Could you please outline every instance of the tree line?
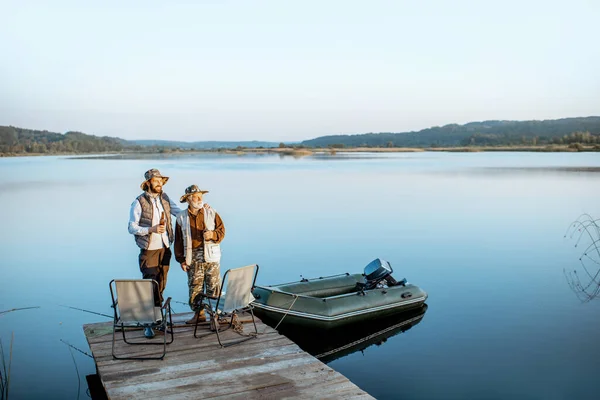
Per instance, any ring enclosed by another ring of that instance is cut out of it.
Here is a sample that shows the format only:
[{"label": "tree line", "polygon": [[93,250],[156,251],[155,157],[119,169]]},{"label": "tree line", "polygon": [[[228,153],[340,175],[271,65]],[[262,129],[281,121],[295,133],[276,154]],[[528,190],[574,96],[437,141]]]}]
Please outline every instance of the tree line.
[{"label": "tree line", "polygon": [[[393,133],[371,133],[355,135],[342,135],[324,136],[291,145],[297,149],[310,148],[387,147],[421,147],[521,146],[566,145],[578,150],[585,146],[591,146],[600,150],[600,116],[539,121],[494,121],[474,122],[462,125],[453,124],[425,129],[417,132]],[[160,153],[186,150],[180,147],[168,146],[161,142],[127,141],[116,137],[98,136],[71,131],[64,134],[46,131],[26,129],[10,126],[0,126],[0,155],[88,153],[97,153],[131,151],[156,152]],[[253,144],[263,144],[263,142],[247,142]],[[279,147],[288,146],[280,142]]]},{"label": "tree line", "polygon": [[46,131],[26,129],[10,126],[0,126],[0,154],[37,154],[92,153],[115,152],[121,151],[126,147],[126,141],[118,138],[110,137],[100,137],[79,132],[68,132],[64,134]]},{"label": "tree line", "polygon": [[477,146],[499,146],[567,144],[575,143],[588,144],[600,144],[600,117],[583,117],[538,121],[495,121],[473,122],[464,125],[452,124],[439,127],[434,127],[415,132],[392,133],[392,132],[324,136],[301,142],[304,146],[321,148],[326,147],[342,148],[347,147],[440,147]]},{"label": "tree line", "polygon": [[0,126],[0,155],[55,154],[71,154],[118,152],[122,151],[152,153],[167,153],[198,150],[203,149],[216,149],[216,151],[224,151],[230,148],[240,147],[247,148],[275,147],[277,143],[257,141],[229,142],[222,141],[186,142],[159,140],[135,140],[129,141],[115,137],[101,137],[80,132],[71,131],[64,134],[42,130],[27,129],[11,126]]},{"label": "tree line", "polygon": [[514,136],[491,134],[476,134],[471,136],[463,141],[463,145],[467,146],[472,145],[484,146],[521,145],[547,145],[551,144],[566,145],[578,143],[581,144],[600,144],[600,134],[593,135],[588,131],[584,132],[574,132],[567,135],[550,137],[546,136],[538,136],[528,137],[523,135],[522,137]]}]

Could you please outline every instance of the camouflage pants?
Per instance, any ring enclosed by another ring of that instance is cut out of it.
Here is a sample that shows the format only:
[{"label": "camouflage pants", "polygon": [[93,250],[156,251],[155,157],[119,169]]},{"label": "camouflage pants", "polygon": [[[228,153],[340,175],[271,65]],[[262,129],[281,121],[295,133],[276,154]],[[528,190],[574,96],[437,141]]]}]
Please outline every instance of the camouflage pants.
[{"label": "camouflage pants", "polygon": [[204,262],[204,255],[203,248],[193,249],[192,262],[187,272],[188,276],[189,296],[189,304],[192,311],[196,311],[200,309],[199,304],[197,304],[196,298],[203,290],[203,285],[206,285],[206,294],[210,296],[218,296],[221,283],[220,274],[220,264],[212,262]]}]

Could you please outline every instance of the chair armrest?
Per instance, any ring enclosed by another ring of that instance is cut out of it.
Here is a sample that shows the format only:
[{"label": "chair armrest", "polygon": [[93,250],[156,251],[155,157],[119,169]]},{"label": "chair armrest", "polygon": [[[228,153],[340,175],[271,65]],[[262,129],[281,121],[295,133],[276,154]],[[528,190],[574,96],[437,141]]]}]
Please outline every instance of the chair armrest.
[{"label": "chair armrest", "polygon": [[162,307],[162,309],[166,309],[167,307],[170,308],[171,297],[168,297],[164,303]]}]

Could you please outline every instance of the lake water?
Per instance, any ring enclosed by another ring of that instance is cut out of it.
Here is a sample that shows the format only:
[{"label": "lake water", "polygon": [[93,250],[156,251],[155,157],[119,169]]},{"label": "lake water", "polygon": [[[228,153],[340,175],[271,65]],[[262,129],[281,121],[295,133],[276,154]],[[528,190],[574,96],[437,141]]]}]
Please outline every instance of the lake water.
[{"label": "lake water", "polygon": [[[66,305],[111,314],[108,282],[114,278],[138,278],[137,247],[127,229],[129,206],[138,194],[144,171],[154,167],[171,178],[164,190],[175,199],[192,183],[211,191],[205,198],[221,215],[227,229],[221,270],[253,263],[260,264],[259,284],[272,284],[346,272],[361,272],[366,264],[378,256],[391,262],[397,279],[405,277],[428,292],[427,311],[410,329],[395,331],[324,361],[368,392],[379,399],[597,399],[600,358],[600,299],[583,303],[571,289],[563,271],[584,271],[579,259],[586,245],[564,235],[570,224],[584,212],[600,219],[600,154],[592,153],[436,153],[436,152],[303,157],[210,155],[146,159],[74,159],[54,157],[0,159],[0,211],[2,248],[0,310],[36,306],[40,308],[0,314],[0,336],[6,357],[13,332],[10,398],[77,398],[77,373],[69,348],[61,340],[89,353],[81,325],[109,319],[62,307]],[[173,259],[166,294],[185,303],[187,292],[186,277]],[[87,398],[85,376],[95,372],[93,360],[73,350],[80,378],[81,398]],[[175,312],[188,312],[187,306],[175,303]],[[595,263],[586,264],[593,275]]]}]

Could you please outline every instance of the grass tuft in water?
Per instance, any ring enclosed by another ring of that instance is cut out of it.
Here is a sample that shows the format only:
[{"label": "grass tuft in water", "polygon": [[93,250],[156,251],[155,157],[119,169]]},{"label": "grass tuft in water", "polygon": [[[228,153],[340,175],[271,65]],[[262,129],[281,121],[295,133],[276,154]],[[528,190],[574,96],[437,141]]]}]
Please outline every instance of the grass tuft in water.
[{"label": "grass tuft in water", "polygon": [[8,364],[8,369],[7,366],[3,344],[0,338],[0,360],[2,364],[2,368],[0,370],[0,400],[8,400],[10,380],[10,372],[12,360],[12,353],[14,338],[14,331],[11,336]]}]

